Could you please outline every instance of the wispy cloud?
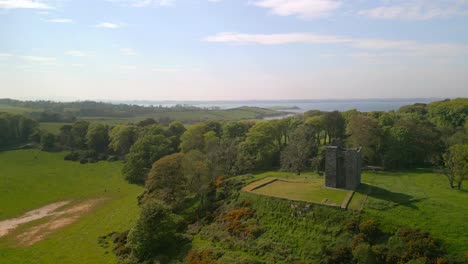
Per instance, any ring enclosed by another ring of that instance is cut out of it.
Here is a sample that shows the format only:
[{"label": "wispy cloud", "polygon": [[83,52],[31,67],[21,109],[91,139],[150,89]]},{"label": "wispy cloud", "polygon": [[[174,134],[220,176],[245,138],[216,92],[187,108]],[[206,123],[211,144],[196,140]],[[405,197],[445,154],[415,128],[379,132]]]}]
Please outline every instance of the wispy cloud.
[{"label": "wispy cloud", "polygon": [[8,58],[13,56],[13,54],[5,53],[0,53],[0,58]]},{"label": "wispy cloud", "polygon": [[66,52],[67,55],[75,57],[89,57],[93,55],[91,53],[87,51],[75,50],[70,50]]},{"label": "wispy cloud", "polygon": [[137,68],[136,66],[130,65],[118,65],[118,68],[124,70],[136,70]]},{"label": "wispy cloud", "polygon": [[22,56],[17,56],[21,59],[25,61],[31,62],[44,63],[52,63],[56,62],[56,58],[52,57],[33,56],[31,56],[27,55],[20,55]]},{"label": "wispy cloud", "polygon": [[128,56],[134,56],[138,54],[134,49],[130,48],[121,48],[120,51],[123,55]]},{"label": "wispy cloud", "polygon": [[62,18],[60,19],[49,19],[45,20],[48,22],[55,23],[73,23],[73,20],[71,19]]},{"label": "wispy cloud", "polygon": [[444,18],[461,15],[468,15],[468,1],[462,0],[447,0],[443,1],[433,0],[395,0],[393,1],[380,1],[380,5],[376,7],[359,11],[357,14],[378,19],[391,19],[414,20],[427,20],[437,18]]},{"label": "wispy cloud", "polygon": [[0,0],[0,9],[50,9],[53,8],[44,2],[46,1],[33,0]]},{"label": "wispy cloud", "polygon": [[174,67],[157,67],[152,69],[150,69],[154,72],[167,73],[171,73],[178,72],[182,69]]},{"label": "wispy cloud", "polygon": [[203,41],[212,42],[220,42],[242,44],[249,44],[272,45],[288,44],[295,43],[313,43],[317,44],[324,43],[343,43],[350,42],[352,39],[337,36],[329,35],[321,35],[309,33],[296,33],[274,34],[247,34],[231,32],[223,32],[213,36],[209,36],[203,39]]},{"label": "wispy cloud", "polygon": [[135,7],[159,7],[170,6],[174,5],[176,1],[174,0],[106,0],[109,2],[118,3]]},{"label": "wispy cloud", "polygon": [[389,52],[393,52],[397,51],[406,54],[422,56],[449,56],[468,55],[468,45],[452,43],[426,43],[408,40],[363,39],[330,35],[323,35],[308,33],[265,34],[253,34],[231,33],[220,33],[213,36],[209,36],[201,40],[209,42],[240,44],[275,45],[302,43],[305,44],[336,44],[345,45],[356,49]]},{"label": "wispy cloud", "polygon": [[341,1],[335,0],[255,0],[250,3],[256,6],[264,8],[270,9],[271,13],[282,16],[288,16],[292,15],[297,16],[301,18],[306,19],[321,17],[329,15],[333,11],[337,9],[341,6]]},{"label": "wispy cloud", "polygon": [[116,29],[121,27],[121,25],[119,24],[108,22],[102,22],[96,25],[95,26],[95,27],[99,28]]}]

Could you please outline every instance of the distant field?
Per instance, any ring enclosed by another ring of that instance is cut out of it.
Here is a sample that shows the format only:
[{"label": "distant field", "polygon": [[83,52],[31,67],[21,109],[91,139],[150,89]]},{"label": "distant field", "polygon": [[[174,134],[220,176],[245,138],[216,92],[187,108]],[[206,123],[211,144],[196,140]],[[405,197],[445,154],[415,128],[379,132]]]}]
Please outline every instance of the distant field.
[{"label": "distant field", "polygon": [[[153,118],[157,120],[161,118],[167,118],[171,120],[178,121],[189,124],[192,123],[207,121],[219,121],[236,120],[257,119],[261,119],[265,117],[278,116],[286,113],[276,111],[272,109],[267,109],[255,107],[239,107],[239,108],[216,110],[202,110],[172,111],[141,115],[126,118],[122,117],[108,117],[104,116],[82,117],[78,117],[78,119],[104,124],[112,126],[125,123],[136,123],[147,118]],[[0,112],[6,112],[16,114],[25,114],[40,111],[40,109],[34,109],[18,107],[6,105],[0,105]],[[44,123],[44,128],[48,131],[55,132],[60,123]],[[76,111],[78,109],[71,109]]]},{"label": "distant field", "polygon": [[28,108],[19,107],[7,105],[0,104],[0,112],[5,112],[15,114],[20,114],[29,113],[34,111],[34,109]]},{"label": "distant field", "polygon": [[54,134],[56,134],[56,135],[60,133],[60,129],[62,126],[72,124],[70,123],[40,123],[39,126],[40,129],[47,132]]},{"label": "distant field", "polygon": [[110,248],[104,249],[98,243],[98,237],[114,231],[121,231],[129,228],[138,215],[138,209],[136,198],[143,188],[127,184],[123,179],[120,172],[122,166],[120,162],[111,163],[105,162],[84,165],[74,162],[63,161],[64,153],[48,153],[35,150],[20,150],[16,151],[0,152],[0,221],[17,217],[28,211],[59,201],[71,201],[71,205],[65,208],[88,201],[100,201],[89,212],[83,213],[77,221],[54,232],[32,246],[25,246],[20,244],[18,239],[24,231],[48,222],[51,218],[46,218],[28,223],[0,239],[0,263],[115,263],[115,258]]}]

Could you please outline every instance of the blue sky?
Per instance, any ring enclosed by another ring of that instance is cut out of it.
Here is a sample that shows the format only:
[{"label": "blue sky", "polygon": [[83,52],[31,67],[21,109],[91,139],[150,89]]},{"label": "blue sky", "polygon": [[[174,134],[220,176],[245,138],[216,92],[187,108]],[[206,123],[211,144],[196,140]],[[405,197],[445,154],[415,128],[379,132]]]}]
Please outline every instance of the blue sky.
[{"label": "blue sky", "polygon": [[468,0],[91,0],[0,0],[0,97],[65,100],[88,99],[219,100],[260,99],[377,98],[434,97],[468,97]]}]

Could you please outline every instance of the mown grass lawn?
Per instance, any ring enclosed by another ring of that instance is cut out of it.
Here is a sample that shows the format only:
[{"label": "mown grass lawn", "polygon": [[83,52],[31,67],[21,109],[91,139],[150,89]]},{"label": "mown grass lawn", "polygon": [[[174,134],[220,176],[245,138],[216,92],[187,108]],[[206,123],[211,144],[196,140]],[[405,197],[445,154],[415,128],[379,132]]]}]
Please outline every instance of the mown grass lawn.
[{"label": "mown grass lawn", "polygon": [[280,179],[269,183],[252,191],[252,193],[257,194],[264,195],[293,200],[303,201],[317,203],[322,203],[337,206],[341,206],[342,203],[349,191],[345,190],[332,189],[324,187],[324,178],[314,177],[309,176],[309,178],[302,180],[297,179],[283,180]]},{"label": "mown grass lawn", "polygon": [[0,239],[0,263],[115,263],[115,258],[110,248],[103,248],[98,243],[98,238],[113,231],[122,231],[129,228],[137,217],[139,211],[136,198],[143,188],[125,183],[120,172],[123,163],[117,162],[113,163],[105,162],[84,165],[63,160],[65,153],[49,153],[36,150],[19,150],[0,153],[0,221],[19,216],[28,211],[54,202],[66,200],[86,200],[96,198],[104,198],[103,202],[89,213],[85,214],[76,222],[59,230],[36,244],[26,247],[19,247],[12,237],[14,233]]}]

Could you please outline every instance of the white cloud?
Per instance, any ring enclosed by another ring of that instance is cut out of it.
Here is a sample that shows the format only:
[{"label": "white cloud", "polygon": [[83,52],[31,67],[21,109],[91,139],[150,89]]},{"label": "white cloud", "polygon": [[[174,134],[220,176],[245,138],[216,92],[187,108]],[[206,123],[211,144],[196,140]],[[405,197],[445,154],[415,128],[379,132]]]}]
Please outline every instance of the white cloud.
[{"label": "white cloud", "polygon": [[119,68],[123,70],[136,70],[137,68],[136,66],[130,65],[118,65],[118,69]]},{"label": "white cloud", "polygon": [[137,55],[137,53],[134,49],[130,48],[121,48],[120,51],[123,55],[128,56],[133,56]]},{"label": "white cloud", "polygon": [[29,56],[17,56],[21,59],[29,62],[46,63],[52,63],[56,61],[56,58],[50,57],[35,56],[31,56],[27,55]]},{"label": "white cloud", "polygon": [[11,57],[14,55],[7,53],[0,53],[0,58],[6,58]]},{"label": "white cloud", "polygon": [[156,67],[158,68],[153,68],[152,71],[156,72],[165,73],[169,73],[178,72],[181,70],[178,68],[162,67]]},{"label": "white cloud", "polygon": [[45,1],[25,0],[0,0],[0,9],[51,9],[52,7],[45,3]]},{"label": "white cloud", "polygon": [[208,42],[213,42],[237,44],[275,45],[301,43],[306,44],[336,44],[345,45],[356,49],[377,51],[386,52],[393,52],[397,51],[408,55],[429,56],[449,56],[468,55],[468,45],[449,43],[425,43],[408,40],[363,39],[329,35],[323,35],[308,33],[265,34],[253,34],[231,33],[220,33],[216,35],[207,37],[201,40]]},{"label": "white cloud", "polygon": [[119,28],[122,26],[120,25],[115,23],[107,22],[102,22],[96,25],[95,26],[95,27],[100,28],[114,29]]},{"label": "white cloud", "polygon": [[77,50],[69,50],[71,51],[67,51],[66,54],[70,56],[77,57],[88,57],[92,56],[90,52]]},{"label": "white cloud", "polygon": [[154,6],[152,7],[165,6],[170,6],[174,5],[176,1],[174,0],[107,0],[108,2],[119,3],[135,7],[149,7]]},{"label": "white cloud", "polygon": [[318,44],[323,43],[340,43],[352,41],[348,38],[345,38],[337,36],[329,35],[320,35],[309,33],[297,33],[275,34],[247,34],[228,32],[224,32],[216,35],[207,37],[203,39],[203,41],[212,42],[222,42],[242,44],[250,44],[273,45],[285,44],[298,43],[314,43]]},{"label": "white cloud", "polygon": [[384,1],[381,5],[374,8],[362,10],[357,13],[360,15],[367,16],[372,18],[383,19],[392,19],[415,20],[427,20],[437,18],[445,18],[460,15],[468,15],[468,1],[462,0],[447,0],[443,1],[433,0],[404,0],[406,1],[398,0],[394,0],[392,1]]},{"label": "white cloud", "polygon": [[73,23],[73,20],[71,19],[67,19],[63,18],[61,19],[50,19],[46,20],[47,22],[56,23]]},{"label": "white cloud", "polygon": [[321,17],[329,15],[333,11],[337,9],[341,6],[341,1],[333,0],[256,0],[251,3],[256,6],[270,9],[270,11],[274,14],[282,16],[287,16],[294,15],[304,19]]}]

